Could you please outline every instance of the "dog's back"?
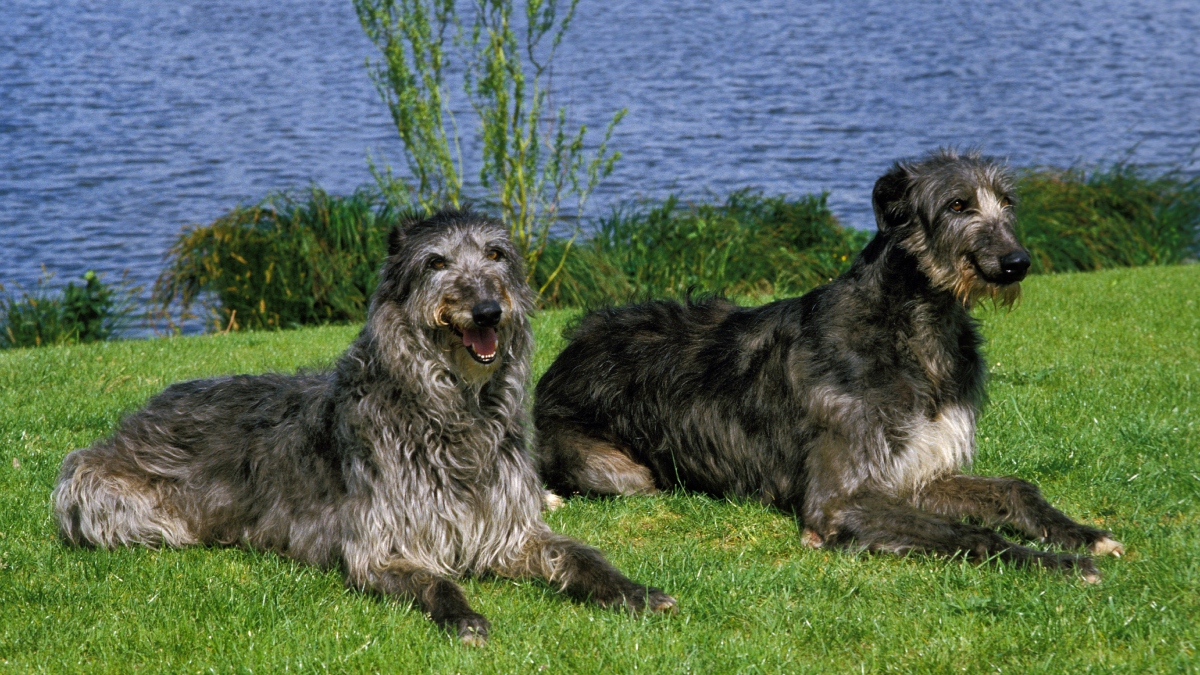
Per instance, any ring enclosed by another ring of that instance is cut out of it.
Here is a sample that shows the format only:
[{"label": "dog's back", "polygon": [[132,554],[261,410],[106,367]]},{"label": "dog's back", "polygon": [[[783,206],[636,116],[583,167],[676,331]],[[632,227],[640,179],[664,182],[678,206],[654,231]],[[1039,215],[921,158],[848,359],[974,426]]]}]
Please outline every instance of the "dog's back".
[{"label": "dog's back", "polygon": [[[109,547],[132,544],[177,546],[192,543],[242,543],[261,549],[282,551],[312,564],[327,566],[335,562],[340,551],[318,534],[333,527],[337,498],[345,492],[340,458],[333,452],[330,377],[264,375],[227,377],[178,383],[151,399],[145,407],[123,419],[113,437],[68,455],[54,498],[64,538],[73,543]],[[317,504],[310,495],[327,496]]]},{"label": "dog's back", "polygon": [[[677,485],[714,495],[750,496],[771,503],[794,496],[797,487],[790,478],[800,471],[795,453],[779,451],[802,439],[777,437],[780,427],[765,423],[781,415],[795,415],[794,400],[778,395],[788,387],[785,362],[800,333],[801,299],[783,301],[760,308],[741,308],[719,297],[695,302],[656,301],[590,313],[571,333],[568,346],[537,384],[535,411],[539,432],[539,471],[550,489],[561,493],[604,491],[591,488],[595,480],[636,486],[622,493],[645,492]],[[583,438],[590,438],[583,453],[573,451]],[[578,472],[594,474],[580,483]]]}]

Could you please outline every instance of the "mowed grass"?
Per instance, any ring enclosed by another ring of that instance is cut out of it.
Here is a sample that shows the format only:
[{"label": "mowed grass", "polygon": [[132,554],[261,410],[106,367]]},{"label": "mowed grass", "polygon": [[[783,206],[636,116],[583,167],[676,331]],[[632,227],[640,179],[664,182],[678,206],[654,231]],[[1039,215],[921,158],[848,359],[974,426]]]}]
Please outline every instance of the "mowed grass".
[{"label": "mowed grass", "polygon": [[[330,364],[356,332],[350,327],[110,343],[0,352],[0,671],[301,672],[702,672],[1173,672],[1198,670],[1200,606],[1200,427],[1200,264],[1033,277],[1015,311],[981,311],[991,364],[990,401],[980,422],[977,473],[1021,476],[1039,483],[1050,500],[1077,519],[1111,529],[1128,548],[1126,558],[1100,560],[1104,581],[1094,587],[1060,574],[922,556],[898,557],[805,549],[790,517],[758,506],[685,494],[610,500],[573,499],[547,518],[553,528],[601,547],[629,576],[671,591],[681,604],[675,617],[633,617],[571,602],[541,583],[487,579],[464,581],[471,603],[494,622],[491,642],[481,650],[461,646],[407,605],[346,591],[337,572],[311,569],[270,554],[231,549],[89,551],[60,545],[50,515],[49,494],[63,455],[110,432],[118,418],[173,381],[222,373],[284,371]],[[538,317],[538,374],[550,365],[572,312],[548,312]]]}]

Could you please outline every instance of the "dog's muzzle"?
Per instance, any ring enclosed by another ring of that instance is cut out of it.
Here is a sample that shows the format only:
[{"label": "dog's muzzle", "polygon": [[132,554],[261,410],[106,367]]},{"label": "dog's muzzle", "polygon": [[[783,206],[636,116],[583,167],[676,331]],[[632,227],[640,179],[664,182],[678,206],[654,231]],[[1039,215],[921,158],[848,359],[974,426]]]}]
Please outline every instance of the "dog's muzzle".
[{"label": "dog's muzzle", "polygon": [[475,361],[484,364],[491,364],[496,360],[497,356],[498,337],[496,329],[503,315],[503,310],[497,301],[490,300],[480,302],[473,306],[471,312],[473,326],[454,329],[463,341],[464,346]]}]

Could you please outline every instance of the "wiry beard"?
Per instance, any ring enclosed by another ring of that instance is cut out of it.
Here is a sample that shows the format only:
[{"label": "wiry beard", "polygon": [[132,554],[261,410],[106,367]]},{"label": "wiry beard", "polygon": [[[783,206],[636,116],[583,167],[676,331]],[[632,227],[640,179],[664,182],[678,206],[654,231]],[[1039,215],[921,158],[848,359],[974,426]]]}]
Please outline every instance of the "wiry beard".
[{"label": "wiry beard", "polygon": [[972,309],[980,300],[991,299],[993,307],[1013,307],[1021,295],[1021,286],[1019,282],[1008,284],[996,284],[988,282],[981,278],[974,265],[964,259],[961,263],[951,291],[954,295],[967,309]]},{"label": "wiry beard", "polygon": [[935,287],[950,292],[969,311],[981,300],[991,299],[994,307],[1013,307],[1021,295],[1020,283],[1000,284],[989,282],[982,277],[974,263],[965,255],[956,256],[958,262],[952,266],[940,261],[930,248],[927,235],[921,227],[913,227],[900,245],[915,256],[919,268]]}]

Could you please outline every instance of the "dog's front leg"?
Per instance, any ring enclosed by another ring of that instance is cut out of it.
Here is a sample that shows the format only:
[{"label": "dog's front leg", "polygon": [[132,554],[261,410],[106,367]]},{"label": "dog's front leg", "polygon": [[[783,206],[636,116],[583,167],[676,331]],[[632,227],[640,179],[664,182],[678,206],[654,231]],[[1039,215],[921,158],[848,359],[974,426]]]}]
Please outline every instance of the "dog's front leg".
[{"label": "dog's front leg", "polygon": [[491,622],[471,609],[463,591],[455,582],[443,576],[401,561],[394,561],[382,566],[371,566],[358,570],[351,569],[347,575],[347,583],[363,591],[372,591],[385,595],[411,600],[436,623],[457,636],[463,643],[475,646],[481,646],[486,643]]},{"label": "dog's front leg", "polygon": [[1099,582],[1100,575],[1091,559],[1085,556],[1042,552],[1006,540],[994,530],[922,510],[885,494],[872,485],[880,469],[872,465],[872,457],[881,454],[867,451],[870,434],[839,433],[828,430],[816,439],[807,461],[808,478],[803,509],[804,526],[816,534],[805,533],[805,537],[827,546],[857,548],[895,553],[924,552],[951,556],[958,555],[980,561],[994,557],[1019,566],[1039,566],[1067,571],[1078,570],[1088,582]]},{"label": "dog's front leg", "polygon": [[927,512],[882,495],[861,493],[832,506],[828,521],[829,529],[822,533],[826,546],[857,547],[900,554],[911,552],[926,552],[951,556],[962,555],[972,560],[981,561],[995,558],[1020,567],[1037,566],[1069,572],[1078,571],[1088,583],[1099,583],[1100,573],[1088,556],[1043,552],[1008,541],[994,530]]},{"label": "dog's front leg", "polygon": [[500,575],[512,577],[533,577],[546,580],[574,599],[590,601],[607,608],[624,608],[635,612],[645,610],[670,613],[676,611],[676,600],[659,589],[646,587],[630,580],[619,571],[597,550],[571,538],[553,533],[548,528],[531,534],[516,559],[495,571]]},{"label": "dog's front leg", "polygon": [[1006,478],[953,475],[931,482],[917,497],[917,504],[920,508],[956,518],[973,518],[987,525],[1009,524],[1029,537],[1067,548],[1080,548],[1085,546],[1093,553],[1099,555],[1110,554],[1119,557],[1124,553],[1124,546],[1111,538],[1111,533],[1078,523],[1050,505],[1042,496],[1038,487],[1029,482],[1013,478]]}]

